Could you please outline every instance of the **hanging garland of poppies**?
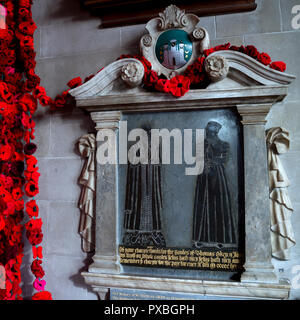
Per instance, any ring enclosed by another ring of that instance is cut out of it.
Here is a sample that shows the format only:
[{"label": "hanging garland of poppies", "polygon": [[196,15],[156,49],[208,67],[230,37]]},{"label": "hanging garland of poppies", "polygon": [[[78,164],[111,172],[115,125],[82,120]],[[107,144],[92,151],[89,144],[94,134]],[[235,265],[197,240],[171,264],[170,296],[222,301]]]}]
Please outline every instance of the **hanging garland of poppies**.
[{"label": "hanging garland of poppies", "polygon": [[[42,221],[38,216],[38,207],[34,199],[39,191],[38,184],[39,176],[37,160],[33,154],[37,148],[33,141],[35,124],[32,117],[37,108],[37,101],[32,92],[40,84],[40,79],[34,72],[36,62],[33,41],[33,36],[36,26],[32,19],[31,8],[32,0],[25,0],[13,1],[1,1],[1,12],[5,19],[5,25],[0,28],[0,71],[1,75],[0,86],[0,116],[1,120],[0,139],[0,263],[5,269],[5,275],[1,275],[5,280],[0,289],[0,299],[9,300],[22,299],[22,291],[20,287],[21,279],[20,267],[22,262],[24,245],[22,241],[24,210],[26,211],[28,221],[25,225],[26,235],[28,240],[32,246],[33,258],[31,269],[35,279],[33,285],[37,292],[33,295],[32,300],[52,299],[50,292],[44,290],[45,285],[44,272],[42,265],[42,248],[40,244],[43,238],[42,227]],[[24,196],[30,199],[24,208]]]},{"label": "hanging garland of poppies", "polygon": [[[22,232],[26,230],[26,236],[32,247],[33,261],[31,265],[31,270],[35,278],[33,285],[37,292],[32,296],[32,300],[52,300],[51,293],[45,290],[46,283],[43,279],[45,273],[42,266],[43,253],[41,244],[43,239],[42,226],[42,220],[39,216],[39,210],[35,197],[39,191],[38,183],[40,175],[38,171],[37,160],[34,155],[37,147],[33,142],[34,138],[35,123],[33,117],[39,103],[43,106],[49,106],[51,110],[63,107],[72,99],[67,90],[53,99],[48,96],[45,89],[40,86],[40,79],[35,72],[36,65],[33,36],[36,26],[32,18],[31,8],[34,0],[2,0],[0,10],[5,16],[5,26],[0,26],[0,130],[0,300],[13,300],[22,299],[21,280],[20,268],[22,263],[23,251]],[[181,97],[191,89],[208,87],[209,81],[204,69],[204,62],[206,57],[213,52],[221,50],[233,50],[241,52],[250,56],[266,66],[284,72],[286,68],[285,62],[272,62],[270,56],[266,53],[261,53],[253,46],[232,46],[228,43],[204,51],[203,55],[187,68],[185,72],[170,79],[158,75],[151,67],[151,63],[141,56],[122,55],[119,59],[131,57],[141,61],[145,70],[143,82],[143,87],[147,90],[169,93],[176,97]],[[91,79],[95,75],[89,75],[83,82],[79,76],[67,82],[68,88],[74,88]],[[28,222],[23,224],[25,210]],[[29,199],[24,206],[24,195]]]}]

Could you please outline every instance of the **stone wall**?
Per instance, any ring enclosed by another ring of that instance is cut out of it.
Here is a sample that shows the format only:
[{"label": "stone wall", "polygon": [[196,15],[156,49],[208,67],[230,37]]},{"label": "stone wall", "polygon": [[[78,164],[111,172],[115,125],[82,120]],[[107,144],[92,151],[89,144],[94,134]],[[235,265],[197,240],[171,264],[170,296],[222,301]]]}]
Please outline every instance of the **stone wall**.
[{"label": "stone wall", "polygon": [[[76,149],[75,144],[80,137],[93,127],[88,115],[79,110],[70,108],[54,112],[40,107],[36,117],[36,138],[39,148],[37,153],[41,175],[39,201],[41,215],[44,220],[44,266],[46,273],[47,289],[51,291],[54,299],[98,299],[87,287],[79,273],[85,268],[89,257],[81,251],[81,240],[78,234],[79,212],[77,205],[80,189],[77,180],[83,164]],[[280,157],[291,181],[289,192],[295,211],[292,218],[297,244],[291,251],[292,260],[286,262],[272,261],[280,278],[293,279],[293,267],[300,263],[300,201],[298,195],[300,191],[300,125],[298,108],[300,107],[300,66],[299,62],[300,30],[293,30],[291,26],[292,15],[291,10],[292,6],[300,4],[300,0],[257,0],[258,8],[255,12],[202,18],[202,26],[206,28],[210,35],[212,46],[227,42],[237,45],[253,44],[261,51],[269,52],[273,61],[282,60],[287,63],[287,72],[297,76],[297,80],[291,86],[289,96],[284,102],[274,106],[269,114],[267,127],[282,126],[290,131],[291,139],[290,152]],[[79,0],[35,0],[33,7],[34,18],[39,28],[35,34],[35,46],[37,53],[37,74],[42,78],[42,84],[52,97],[66,89],[66,82],[77,75],[84,78],[110,63],[124,53],[138,54],[139,39],[144,33],[144,25],[104,29],[99,28],[100,20],[94,17],[80,7]],[[24,282],[23,287],[25,296],[30,296],[32,292],[31,285],[32,278],[27,266],[31,261],[31,250],[27,245],[23,266]],[[292,289],[291,299],[300,299],[300,289]]]}]

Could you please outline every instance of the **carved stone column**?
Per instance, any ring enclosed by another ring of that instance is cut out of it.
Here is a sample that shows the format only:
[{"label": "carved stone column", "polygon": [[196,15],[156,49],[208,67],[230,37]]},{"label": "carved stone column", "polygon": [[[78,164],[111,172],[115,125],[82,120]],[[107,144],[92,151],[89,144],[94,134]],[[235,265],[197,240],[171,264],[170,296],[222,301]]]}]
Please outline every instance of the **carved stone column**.
[{"label": "carved stone column", "polygon": [[[89,268],[89,272],[102,273],[119,273],[119,266],[117,260],[116,248],[117,230],[118,221],[117,220],[117,212],[118,208],[117,199],[117,175],[118,171],[117,160],[117,131],[119,127],[119,122],[121,118],[121,111],[113,111],[111,112],[92,112],[91,115],[92,120],[96,123],[97,136],[98,138],[100,131],[109,129],[115,131],[114,141],[110,141],[113,145],[115,159],[114,164],[99,164],[97,161],[96,204],[95,253],[93,257],[93,263]],[[102,143],[97,140],[97,148]]]},{"label": "carved stone column", "polygon": [[254,104],[252,105],[238,105],[237,107],[242,118],[244,137],[244,159],[245,181],[245,231],[246,235],[245,242],[245,249],[246,259],[244,267],[245,271],[242,275],[241,282],[254,282],[275,283],[279,282],[273,270],[273,266],[271,262],[271,246],[270,223],[269,185],[268,179],[267,156],[265,130],[266,117],[271,107],[271,104],[261,105]]}]

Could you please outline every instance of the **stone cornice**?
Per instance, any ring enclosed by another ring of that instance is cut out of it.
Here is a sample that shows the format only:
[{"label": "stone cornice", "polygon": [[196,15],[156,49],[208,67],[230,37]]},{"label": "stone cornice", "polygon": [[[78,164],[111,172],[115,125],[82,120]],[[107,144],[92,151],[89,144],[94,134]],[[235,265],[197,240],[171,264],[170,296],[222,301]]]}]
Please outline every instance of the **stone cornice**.
[{"label": "stone cornice", "polygon": [[168,94],[160,93],[144,92],[133,94],[127,94],[122,96],[118,95],[112,95],[97,97],[82,97],[77,98],[77,106],[92,112],[99,111],[121,111],[132,112],[155,111],[172,111],[193,109],[216,108],[232,107],[237,105],[250,104],[273,104],[283,100],[287,93],[287,86],[282,85],[280,86],[270,86],[266,87],[262,86],[227,89],[221,89],[213,90],[209,89],[191,90],[184,96],[180,98],[175,98]]}]

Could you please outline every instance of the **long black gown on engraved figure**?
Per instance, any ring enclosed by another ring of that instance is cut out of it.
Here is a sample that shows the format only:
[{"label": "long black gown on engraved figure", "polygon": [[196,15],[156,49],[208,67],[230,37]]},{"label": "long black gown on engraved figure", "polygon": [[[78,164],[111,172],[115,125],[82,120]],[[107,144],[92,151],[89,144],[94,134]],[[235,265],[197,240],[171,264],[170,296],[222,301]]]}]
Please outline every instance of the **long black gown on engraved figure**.
[{"label": "long black gown on engraved figure", "polygon": [[148,164],[128,164],[125,208],[124,225],[125,233],[123,237],[123,244],[136,247],[145,246],[165,247],[166,245],[164,236],[162,230],[161,216],[162,208],[161,170],[161,164],[150,164],[151,154],[150,138],[148,141]]},{"label": "long black gown on engraved figure", "polygon": [[233,246],[237,243],[236,226],[236,222],[233,216],[231,205],[230,195],[227,183],[227,179],[224,166],[228,160],[230,144],[219,139],[218,133],[222,126],[218,122],[210,121],[205,128],[204,155],[204,172],[197,177],[197,181],[194,208],[193,229],[193,246],[197,248],[204,246],[216,246],[220,247],[224,246]]}]

